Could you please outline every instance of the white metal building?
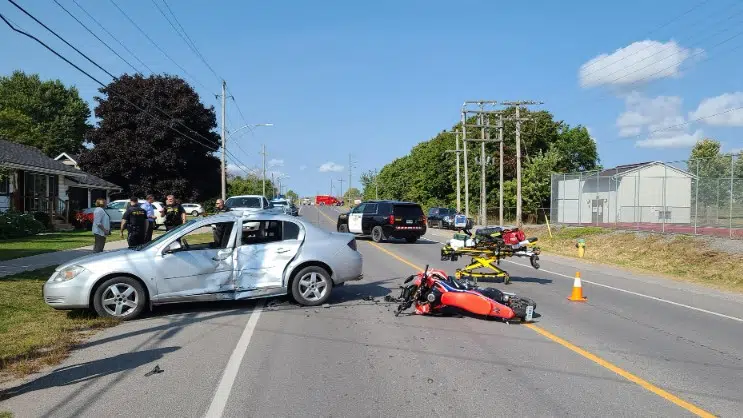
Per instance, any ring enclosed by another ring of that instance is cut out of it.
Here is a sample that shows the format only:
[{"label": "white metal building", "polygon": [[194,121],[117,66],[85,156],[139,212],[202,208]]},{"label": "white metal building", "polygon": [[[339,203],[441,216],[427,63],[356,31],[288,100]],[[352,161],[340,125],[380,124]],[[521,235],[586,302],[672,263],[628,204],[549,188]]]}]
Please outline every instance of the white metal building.
[{"label": "white metal building", "polygon": [[655,161],[624,165],[597,172],[552,175],[551,221],[559,223],[576,224],[660,223],[687,224],[691,222],[692,190],[693,175],[685,171],[662,162]]}]

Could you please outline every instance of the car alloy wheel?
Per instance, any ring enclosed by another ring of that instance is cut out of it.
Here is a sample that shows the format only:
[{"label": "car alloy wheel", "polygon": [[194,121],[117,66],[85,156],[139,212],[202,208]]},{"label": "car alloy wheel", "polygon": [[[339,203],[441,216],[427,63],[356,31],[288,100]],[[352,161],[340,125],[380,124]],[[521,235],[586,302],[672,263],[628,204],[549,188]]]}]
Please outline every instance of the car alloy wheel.
[{"label": "car alloy wheel", "polygon": [[190,214],[195,217],[198,216],[199,212],[198,211],[194,211]]},{"label": "car alloy wheel", "polygon": [[378,243],[384,240],[384,234],[382,228],[379,226],[377,226],[373,228],[372,233],[372,239],[373,241]]},{"label": "car alloy wheel", "polygon": [[102,294],[101,304],[106,313],[110,316],[119,318],[127,316],[136,310],[141,302],[141,298],[137,289],[125,283],[114,283],[107,287]]},{"label": "car alloy wheel", "polygon": [[311,302],[315,302],[322,299],[329,290],[328,282],[327,278],[317,272],[309,272],[299,278],[299,292],[304,298]]}]

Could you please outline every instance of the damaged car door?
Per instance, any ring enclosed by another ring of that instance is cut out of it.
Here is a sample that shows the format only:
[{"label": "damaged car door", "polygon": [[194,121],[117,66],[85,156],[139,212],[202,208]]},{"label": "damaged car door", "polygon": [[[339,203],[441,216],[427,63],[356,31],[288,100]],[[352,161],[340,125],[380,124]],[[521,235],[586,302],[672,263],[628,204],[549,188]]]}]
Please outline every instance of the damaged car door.
[{"label": "damaged car door", "polygon": [[158,284],[158,300],[181,300],[185,299],[212,300],[232,298],[234,289],[233,277],[235,238],[235,220],[225,222],[202,222],[186,230],[167,245],[155,259],[155,269],[159,278]]},{"label": "damaged car door", "polygon": [[300,249],[304,236],[304,231],[299,224],[290,221],[272,220],[247,220],[243,222],[236,252],[236,298],[245,298],[249,297],[284,293],[284,274],[286,267],[294,258]]}]

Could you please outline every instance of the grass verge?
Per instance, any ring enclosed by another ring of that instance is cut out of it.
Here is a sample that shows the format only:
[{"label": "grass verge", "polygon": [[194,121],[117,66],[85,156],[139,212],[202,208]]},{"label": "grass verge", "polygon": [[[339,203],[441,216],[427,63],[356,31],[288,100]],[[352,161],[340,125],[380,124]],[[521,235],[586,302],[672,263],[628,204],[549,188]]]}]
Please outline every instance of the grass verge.
[{"label": "grass verge", "polygon": [[9,377],[18,377],[35,372],[44,366],[57,364],[64,359],[75,345],[96,330],[115,325],[118,321],[99,318],[93,314],[83,311],[57,311],[47,306],[42,298],[41,291],[43,283],[50,277],[55,268],[51,267],[0,278],[0,380],[4,380],[2,376]]},{"label": "grass verge", "polygon": [[[82,247],[94,244],[94,237],[91,231],[74,231],[70,232],[59,232],[49,233],[27,237],[5,240],[0,240],[0,261],[46,253]],[[123,239],[115,232],[107,238],[107,242],[117,241]]]},{"label": "grass verge", "polygon": [[524,228],[526,235],[539,237],[539,247],[546,252],[577,258],[577,249],[575,245],[579,237],[586,240],[586,252],[582,260],[619,266],[651,274],[660,274],[673,279],[704,284],[721,289],[743,292],[743,255],[729,253],[712,248],[704,238],[679,235],[666,235],[641,232],[626,232],[594,227],[552,227],[552,239],[545,226]]}]

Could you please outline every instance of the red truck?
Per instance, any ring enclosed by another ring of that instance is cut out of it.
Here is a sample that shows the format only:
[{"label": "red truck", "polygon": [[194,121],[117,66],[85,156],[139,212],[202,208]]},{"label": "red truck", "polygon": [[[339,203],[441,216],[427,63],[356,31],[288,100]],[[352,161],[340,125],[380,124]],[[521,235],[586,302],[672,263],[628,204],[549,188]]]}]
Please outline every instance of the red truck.
[{"label": "red truck", "polygon": [[335,206],[340,204],[339,200],[332,196],[326,195],[318,195],[315,199],[315,204],[318,205],[324,205]]}]

